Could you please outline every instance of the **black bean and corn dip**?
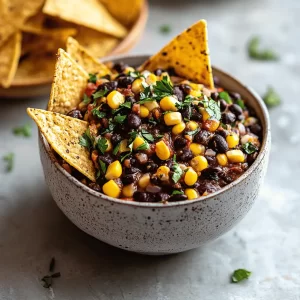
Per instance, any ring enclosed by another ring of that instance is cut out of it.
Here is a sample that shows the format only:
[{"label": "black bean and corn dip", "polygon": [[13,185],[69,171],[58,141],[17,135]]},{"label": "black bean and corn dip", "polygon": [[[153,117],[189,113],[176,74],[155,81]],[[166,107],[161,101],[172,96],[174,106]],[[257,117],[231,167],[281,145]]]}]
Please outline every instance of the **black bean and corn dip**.
[{"label": "black bean and corn dip", "polygon": [[82,101],[76,109],[69,112],[68,116],[89,121],[89,128],[80,140],[80,144],[88,148],[97,173],[97,182],[91,182],[65,162],[61,161],[62,166],[84,184],[97,191],[112,197],[140,202],[169,202],[195,199],[217,191],[238,178],[246,171],[256,158],[261,144],[262,129],[259,121],[237,93],[224,90],[215,78],[216,89],[210,90],[200,84],[193,83],[177,76],[172,69],[168,70],[157,69],[154,73],[144,71],[140,73],[135,69],[122,63],[111,65],[113,75],[98,79],[95,73],[91,75]]}]

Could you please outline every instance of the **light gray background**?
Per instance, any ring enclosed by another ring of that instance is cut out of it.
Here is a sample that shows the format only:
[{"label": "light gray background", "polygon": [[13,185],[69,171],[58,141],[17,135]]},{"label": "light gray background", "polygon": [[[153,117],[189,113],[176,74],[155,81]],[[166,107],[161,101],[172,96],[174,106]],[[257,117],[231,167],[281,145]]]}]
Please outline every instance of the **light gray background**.
[{"label": "light gray background", "polygon": [[[173,36],[200,18],[208,19],[210,45],[213,64],[235,75],[262,94],[268,84],[273,85],[283,98],[283,104],[271,111],[273,142],[269,169],[265,183],[255,206],[249,214],[238,226],[216,241],[201,248],[178,255],[159,257],[149,257],[132,254],[108,246],[86,235],[69,222],[55,205],[44,182],[37,149],[37,132],[35,126],[33,137],[29,139],[12,136],[11,128],[22,124],[29,119],[24,111],[27,106],[44,108],[48,99],[21,101],[1,101],[0,116],[0,157],[11,150],[16,154],[15,167],[12,173],[5,174],[4,164],[0,161],[0,299],[42,300],[46,299],[77,300],[115,299],[140,300],[199,299],[216,300],[223,299],[238,300],[245,299],[300,300],[300,134],[299,125],[300,103],[300,31],[300,0],[273,1],[269,0],[185,1],[156,1],[151,2],[149,22],[142,40],[132,53],[150,53],[156,51]],[[273,48],[282,56],[279,63],[252,62],[246,57],[245,44],[254,33],[261,35],[264,44]],[[44,289],[38,281],[47,271],[49,261],[53,255],[57,260],[57,269],[63,276],[56,280],[52,290]],[[229,284],[229,276],[235,268],[245,268],[254,272],[249,280],[238,284]],[[162,36],[157,28],[164,23],[172,25],[172,34]]]}]

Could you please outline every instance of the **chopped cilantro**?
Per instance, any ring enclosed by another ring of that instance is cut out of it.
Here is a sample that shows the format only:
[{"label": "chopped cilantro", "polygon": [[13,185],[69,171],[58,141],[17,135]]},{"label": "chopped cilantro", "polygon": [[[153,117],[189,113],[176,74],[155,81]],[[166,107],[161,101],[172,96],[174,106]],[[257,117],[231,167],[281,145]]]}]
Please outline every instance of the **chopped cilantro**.
[{"label": "chopped cilantro", "polygon": [[112,119],[110,117],[109,121],[108,128],[105,129],[102,133],[102,134],[107,133],[111,133],[113,132],[116,125],[117,124],[114,124]]},{"label": "chopped cilantro", "polygon": [[91,100],[85,93],[83,96],[83,103],[85,104],[89,104]]},{"label": "chopped cilantro", "polygon": [[136,151],[141,151],[149,149],[149,144],[146,142],[142,144],[136,148]]},{"label": "chopped cilantro", "polygon": [[7,163],[6,170],[7,172],[11,172],[13,168],[14,162],[14,153],[10,152],[12,153],[9,153],[4,156],[3,155],[3,160]]},{"label": "chopped cilantro", "polygon": [[171,195],[183,195],[184,194],[183,191],[175,190],[174,190]]},{"label": "chopped cilantro", "polygon": [[89,149],[93,147],[94,142],[94,138],[92,137],[90,133],[90,129],[88,128],[84,134],[79,138],[79,143],[80,145]]},{"label": "chopped cilantro", "polygon": [[182,169],[180,168],[179,164],[174,161],[172,167],[173,172],[174,172],[172,176],[172,178],[175,184],[176,183],[180,180],[180,179],[183,173]]},{"label": "chopped cilantro", "polygon": [[118,152],[120,148],[120,144],[122,143],[118,143],[113,150],[112,154],[113,152],[113,155],[116,155]]},{"label": "chopped cilantro", "polygon": [[243,100],[242,99],[238,99],[236,102],[237,106],[238,105],[243,109],[245,109],[245,104]]},{"label": "chopped cilantro", "polygon": [[173,95],[174,94],[172,85],[168,77],[167,76],[163,76],[163,79],[160,81],[156,81],[156,83],[153,87],[153,90],[155,97],[156,100],[159,100],[167,96]]},{"label": "chopped cilantro", "polygon": [[193,136],[199,132],[201,130],[198,128],[192,131],[188,131],[184,133],[191,136]]},{"label": "chopped cilantro", "polygon": [[120,105],[118,109],[112,110],[113,114],[115,114],[119,112],[123,109],[125,108],[126,109],[131,109],[132,103],[128,101]]},{"label": "chopped cilantro", "polygon": [[100,90],[95,92],[92,94],[94,100],[95,99],[96,99],[106,96],[106,95],[108,92],[109,91],[105,88],[104,90]]},{"label": "chopped cilantro", "polygon": [[152,134],[150,134],[147,130],[143,129],[142,129],[141,133],[144,139],[148,141],[149,142],[154,142],[154,138]]},{"label": "chopped cilantro", "polygon": [[264,96],[263,95],[263,99],[266,105],[270,108],[275,107],[281,104],[281,99],[279,95],[277,93],[272,87],[268,87],[268,89]]},{"label": "chopped cilantro", "polygon": [[160,33],[165,34],[167,34],[171,32],[171,28],[170,25],[166,24],[164,24],[160,26],[159,29]]},{"label": "chopped cilantro", "polygon": [[204,96],[204,100],[202,102],[206,111],[210,116],[210,119],[214,119],[219,120],[221,119],[221,113],[219,103],[213,100],[208,98],[209,97]]},{"label": "chopped cilantro", "polygon": [[270,49],[264,49],[260,50],[259,48],[260,40],[258,36],[251,38],[251,39],[248,44],[248,53],[249,57],[256,60],[269,61],[275,61],[279,59],[278,55],[272,50]]},{"label": "chopped cilantro", "polygon": [[97,143],[97,147],[99,151],[100,151],[103,155],[108,147],[107,139],[101,137],[101,138],[98,139]]},{"label": "chopped cilantro", "polygon": [[134,72],[130,72],[129,71],[128,76],[138,79],[136,78],[141,78],[141,77],[145,78],[144,75],[143,75],[138,71],[132,71]]},{"label": "chopped cilantro", "polygon": [[100,169],[101,172],[104,176],[106,173],[107,167],[105,163],[100,159],[97,161],[99,161]]},{"label": "chopped cilantro", "polygon": [[158,121],[153,118],[150,118],[148,121],[149,123],[153,125],[157,125],[158,123]]},{"label": "chopped cilantro", "polygon": [[239,269],[235,270],[231,278],[233,283],[237,283],[241,281],[249,278],[251,274],[251,272],[245,269]]},{"label": "chopped cilantro", "polygon": [[93,117],[94,116],[100,119],[104,118],[106,115],[106,113],[101,111],[99,111],[99,107],[95,108],[92,110]]},{"label": "chopped cilantro", "polygon": [[89,77],[89,82],[96,84],[97,78],[96,74],[91,74],[90,72]]},{"label": "chopped cilantro", "polygon": [[129,152],[128,152],[124,155],[121,157],[120,161],[122,162],[128,157],[131,155],[131,151]]},{"label": "chopped cilantro", "polygon": [[156,100],[152,97],[151,92],[151,87],[149,86],[143,89],[145,90],[142,92],[140,92],[140,101],[137,103],[142,104],[144,104],[142,103],[154,101]]},{"label": "chopped cilantro", "polygon": [[119,124],[122,124],[127,117],[127,115],[119,115],[115,116],[113,120],[115,120],[113,121]]},{"label": "chopped cilantro", "polygon": [[22,126],[14,128],[13,131],[14,135],[21,136],[21,135],[25,137],[30,137],[31,135],[31,125],[29,122],[27,123]]},{"label": "chopped cilantro", "polygon": [[180,110],[180,109],[189,108],[190,108],[191,104],[195,99],[196,101],[196,98],[189,95],[187,96],[186,96],[184,100],[181,102],[176,103],[176,107]]},{"label": "chopped cilantro", "polygon": [[232,104],[232,101],[230,95],[227,93],[229,92],[223,91],[219,93],[219,97],[224,100],[227,102],[225,103]]},{"label": "chopped cilantro", "polygon": [[246,142],[248,143],[243,144],[242,148],[247,154],[251,154],[257,151],[258,150],[257,147],[250,142]]}]

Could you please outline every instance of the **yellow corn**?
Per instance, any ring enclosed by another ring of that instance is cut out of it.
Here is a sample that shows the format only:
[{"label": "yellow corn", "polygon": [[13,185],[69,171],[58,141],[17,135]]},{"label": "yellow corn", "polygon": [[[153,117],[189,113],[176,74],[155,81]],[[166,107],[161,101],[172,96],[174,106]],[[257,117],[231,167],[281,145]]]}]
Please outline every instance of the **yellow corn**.
[{"label": "yellow corn", "polygon": [[136,190],[136,185],[135,187],[134,183],[127,185],[123,187],[122,191],[122,195],[125,197],[131,198]]},{"label": "yellow corn", "polygon": [[256,124],[258,120],[256,118],[252,117],[248,117],[248,119],[247,117],[244,123],[245,126],[250,126]]},{"label": "yellow corn", "polygon": [[189,84],[193,90],[197,91],[201,91],[203,89],[203,85],[201,84],[194,83],[190,82]]},{"label": "yellow corn", "polygon": [[215,131],[219,128],[220,122],[217,120],[212,119],[214,120],[209,120],[210,124],[209,129],[210,132],[214,132]]},{"label": "yellow corn", "polygon": [[205,121],[209,119],[210,117],[210,116],[207,111],[203,108],[201,108],[200,111],[202,115],[203,121]]},{"label": "yellow corn", "polygon": [[187,129],[192,131],[197,129],[199,126],[197,122],[193,121],[189,121],[186,125]]},{"label": "yellow corn", "polygon": [[168,79],[168,81],[170,81],[170,77],[168,73],[169,72],[163,72],[160,76],[160,80],[164,79],[163,78],[163,77],[167,77]]},{"label": "yellow corn", "polygon": [[103,188],[103,192],[108,196],[112,197],[117,198],[120,196],[121,191],[119,187],[114,180],[110,180],[104,184],[102,188]]},{"label": "yellow corn", "polygon": [[125,139],[121,141],[120,144],[119,153],[130,151],[130,149],[131,148],[127,147],[128,140],[126,139]]},{"label": "yellow corn", "polygon": [[149,111],[147,107],[143,105],[141,105],[140,108],[140,116],[141,118],[145,118],[149,116]]},{"label": "yellow corn", "polygon": [[169,147],[166,145],[164,141],[160,141],[156,143],[156,146],[155,150],[156,154],[161,160],[165,160],[169,159],[171,154],[170,151]]},{"label": "yellow corn", "polygon": [[198,176],[196,172],[191,168],[187,168],[189,169],[185,172],[184,178],[184,182],[189,186],[191,186],[195,184],[198,178]]},{"label": "yellow corn", "polygon": [[217,157],[218,164],[222,166],[226,166],[228,162],[227,156],[224,154],[217,154],[216,159]]},{"label": "yellow corn", "polygon": [[190,145],[190,149],[192,152],[194,156],[201,155],[203,155],[205,151],[205,146],[204,146],[200,144],[195,143],[191,143]]},{"label": "yellow corn", "polygon": [[145,143],[145,141],[142,137],[138,136],[137,136],[133,142],[133,149],[135,150],[140,146]]},{"label": "yellow corn", "polygon": [[109,180],[119,178],[122,174],[122,167],[121,163],[117,160],[113,162],[108,166],[105,176],[105,178]]},{"label": "yellow corn", "polygon": [[194,189],[189,188],[185,189],[185,194],[188,198],[188,200],[192,200],[198,198],[199,196],[198,192]]},{"label": "yellow corn", "polygon": [[235,133],[231,133],[233,134],[228,135],[226,138],[227,143],[229,148],[235,148],[239,143],[239,136]]},{"label": "yellow corn", "polygon": [[107,103],[112,109],[116,109],[120,107],[119,106],[125,102],[125,97],[120,92],[116,91],[113,91],[109,93],[107,97]]},{"label": "yellow corn", "polygon": [[167,96],[163,98],[162,98],[160,102],[160,106],[163,111],[176,111],[178,110],[176,106],[177,103],[179,103],[177,99],[174,98],[176,97],[171,96]]},{"label": "yellow corn", "polygon": [[108,148],[104,151],[107,152],[111,151],[113,147],[111,141],[108,139],[106,139],[107,143],[106,142],[107,147]]},{"label": "yellow corn", "polygon": [[145,81],[145,79],[143,78],[137,78],[137,80],[136,78],[132,84],[132,87],[131,88],[134,93],[137,94],[143,91],[144,89],[143,84]]},{"label": "yellow corn", "polygon": [[159,167],[156,173],[156,174],[161,181],[165,181],[169,180],[169,174],[170,170],[169,167],[165,166],[160,166],[162,167]]},{"label": "yellow corn", "polygon": [[124,73],[127,74],[131,72],[134,72],[136,70],[133,68],[128,66],[128,67],[125,68]]},{"label": "yellow corn", "polygon": [[166,113],[164,116],[164,120],[166,124],[167,125],[169,126],[176,125],[182,122],[182,117],[181,113],[177,112],[173,112],[169,113]]},{"label": "yellow corn", "polygon": [[190,164],[193,168],[195,171],[200,172],[208,167],[208,163],[206,158],[204,157],[205,156],[199,155],[195,157],[191,160]]},{"label": "yellow corn", "polygon": [[201,97],[202,96],[202,92],[200,91],[194,90],[192,90],[188,93],[192,96],[197,97]]},{"label": "yellow corn", "polygon": [[150,174],[148,173],[146,173],[139,179],[138,184],[139,186],[144,189],[150,184]]},{"label": "yellow corn", "polygon": [[157,101],[148,101],[150,102],[145,102],[144,105],[149,111],[151,111],[156,108],[159,108],[159,103],[158,105]]},{"label": "yellow corn", "polygon": [[173,125],[172,132],[173,134],[177,135],[184,131],[184,130],[186,126],[184,122],[180,122],[180,123],[174,126]]},{"label": "yellow corn", "polygon": [[229,161],[235,163],[240,163],[244,162],[245,158],[243,152],[240,150],[230,150],[226,152],[226,155]]},{"label": "yellow corn", "polygon": [[155,84],[157,80],[157,76],[155,74],[151,73],[147,76],[146,82],[150,85],[151,85]]}]

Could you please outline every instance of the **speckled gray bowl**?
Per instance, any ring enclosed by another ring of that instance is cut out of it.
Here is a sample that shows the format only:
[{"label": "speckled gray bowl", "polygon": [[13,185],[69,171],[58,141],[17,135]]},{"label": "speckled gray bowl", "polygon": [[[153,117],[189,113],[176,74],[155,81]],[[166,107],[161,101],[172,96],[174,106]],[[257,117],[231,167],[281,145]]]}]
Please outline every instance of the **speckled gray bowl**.
[{"label": "speckled gray bowl", "polygon": [[[176,202],[168,204],[150,203],[141,203],[124,201],[105,196],[88,188],[66,172],[57,162],[49,145],[41,134],[39,139],[40,154],[46,181],[53,197],[58,206],[63,212],[74,224],[87,233],[104,242],[123,249],[140,253],[156,255],[176,253],[195,248],[222,235],[230,229],[244,217],[253,205],[263,181],[267,167],[270,145],[270,124],[267,110],[262,100],[252,90],[219,69],[213,68],[214,74],[219,77],[221,83],[226,89],[238,92],[255,111],[263,124],[263,137],[262,148],[255,162],[240,178],[219,191],[197,200]],[[148,56],[122,56],[111,59],[115,61],[122,61],[134,66],[141,64]]]}]

